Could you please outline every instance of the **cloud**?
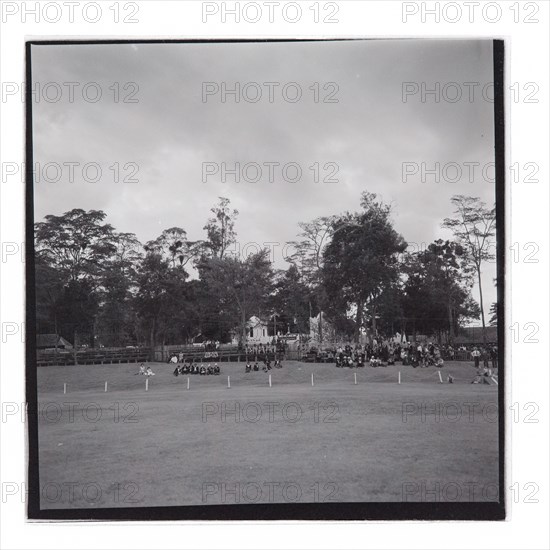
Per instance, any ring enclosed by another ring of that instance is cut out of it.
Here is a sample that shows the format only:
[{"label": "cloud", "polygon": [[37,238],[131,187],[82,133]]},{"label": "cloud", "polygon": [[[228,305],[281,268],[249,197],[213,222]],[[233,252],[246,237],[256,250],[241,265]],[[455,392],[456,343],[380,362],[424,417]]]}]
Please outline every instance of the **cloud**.
[{"label": "cloud", "polygon": [[[34,159],[41,167],[51,162],[78,162],[73,183],[64,169],[60,181],[35,183],[35,220],[47,214],[59,214],[74,207],[104,209],[110,222],[120,231],[134,232],[142,242],[157,237],[164,228],[183,226],[191,239],[204,238],[203,227],[218,196],[228,196],[240,213],[237,228],[241,242],[285,242],[295,238],[299,221],[358,208],[362,190],[377,192],[394,205],[395,226],[408,242],[423,243],[445,235],[439,224],[452,213],[451,196],[458,193],[478,196],[491,205],[494,201],[494,184],[484,178],[481,169],[494,161],[493,105],[481,93],[489,90],[493,77],[492,40],[360,40],[335,42],[155,44],[32,46],[32,79],[44,89],[48,83],[58,83],[64,92],[74,82],[75,100],[70,103],[66,92],[58,102],[41,99],[33,104]],[[270,184],[266,167],[261,182],[234,181],[230,173],[224,184],[218,174],[202,182],[203,162],[225,163],[229,169],[238,163],[280,163]],[[259,88],[263,97],[256,103],[213,94],[204,103],[202,93],[205,81],[232,89],[238,84],[252,99]],[[418,174],[402,181],[403,162],[416,163],[427,170],[448,164],[449,179],[437,182],[428,172],[423,182]],[[91,162],[100,164],[103,178],[95,183],[84,181],[81,166]],[[292,161],[302,167],[302,182],[286,181],[280,167]],[[486,265],[487,303],[496,299],[492,281],[495,269]],[[315,163],[321,180],[329,176],[337,164],[337,183],[313,182]],[[291,96],[298,83],[303,97],[295,103],[283,100],[283,89]],[[103,97],[95,103],[81,99],[83,90],[90,94],[100,88]],[[138,184],[121,181],[132,174],[126,163],[136,163]],[[403,99],[403,83],[418,86],[419,92]],[[429,90],[440,86],[440,101],[428,93],[422,102],[421,89]],[[453,103],[442,96],[443,86],[449,99],[459,90],[463,98]],[[462,177],[452,183],[454,164],[462,170]],[[469,177],[468,163],[477,163],[472,182]],[[274,94],[272,103],[267,99],[270,85]],[[332,97],[337,103],[322,102]]]}]

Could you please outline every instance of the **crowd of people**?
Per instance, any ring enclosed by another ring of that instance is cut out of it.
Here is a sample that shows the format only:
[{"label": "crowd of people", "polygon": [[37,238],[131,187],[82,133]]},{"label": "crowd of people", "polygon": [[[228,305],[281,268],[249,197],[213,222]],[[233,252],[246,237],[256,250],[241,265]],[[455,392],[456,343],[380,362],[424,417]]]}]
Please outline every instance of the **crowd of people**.
[{"label": "crowd of people", "polygon": [[368,364],[372,367],[382,367],[395,364],[398,360],[404,365],[422,368],[432,366],[442,367],[444,362],[440,348],[431,342],[414,344],[410,343],[395,344],[392,340],[385,340],[377,341],[375,338],[371,344],[351,346],[345,345],[329,351],[329,360],[333,359],[337,367],[342,368],[346,367],[355,368],[363,367]]},{"label": "crowd of people", "polygon": [[267,344],[247,344],[243,346],[239,344],[238,350],[245,354],[247,356],[255,357],[260,356],[272,355],[278,353],[283,353],[285,350],[285,343],[281,341],[274,342]]},{"label": "crowd of people", "polygon": [[346,367],[355,368],[367,365],[374,367],[393,365],[397,362],[417,368],[423,368],[431,366],[443,367],[445,359],[454,360],[457,352],[465,353],[474,362],[474,366],[479,369],[482,362],[484,369],[495,370],[498,366],[498,350],[496,345],[478,346],[472,345],[468,347],[462,346],[456,349],[450,345],[440,346],[430,341],[417,343],[406,342],[402,343],[396,343],[391,340],[383,340],[377,341],[375,338],[371,344],[353,346],[349,344],[340,346],[319,352],[315,350],[318,359],[330,362],[335,362],[337,367],[341,368]]}]

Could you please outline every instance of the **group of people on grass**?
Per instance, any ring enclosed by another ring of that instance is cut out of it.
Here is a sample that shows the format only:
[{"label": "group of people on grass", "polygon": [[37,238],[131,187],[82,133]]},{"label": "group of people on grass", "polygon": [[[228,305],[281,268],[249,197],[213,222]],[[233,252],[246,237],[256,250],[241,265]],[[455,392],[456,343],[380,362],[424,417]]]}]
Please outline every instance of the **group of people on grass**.
[{"label": "group of people on grass", "polygon": [[[260,366],[256,360],[253,364],[247,360],[245,367],[245,373],[249,373],[253,371],[255,372],[260,371]],[[261,367],[262,372],[267,372],[270,370],[272,370],[271,361],[267,356]],[[283,366],[280,360],[276,359],[274,362],[273,367],[279,369]]]},{"label": "group of people on grass", "polygon": [[202,364],[200,366],[197,364],[192,364],[192,363],[188,365],[184,363],[184,364],[176,366],[175,370],[173,372],[174,376],[189,374],[208,375],[220,375],[221,370],[218,364],[216,362],[213,366],[210,364],[206,365]]},{"label": "group of people on grass", "polygon": [[146,367],[143,363],[140,363],[139,370],[136,374],[136,375],[153,376],[156,374],[153,372],[151,367],[149,366]]}]

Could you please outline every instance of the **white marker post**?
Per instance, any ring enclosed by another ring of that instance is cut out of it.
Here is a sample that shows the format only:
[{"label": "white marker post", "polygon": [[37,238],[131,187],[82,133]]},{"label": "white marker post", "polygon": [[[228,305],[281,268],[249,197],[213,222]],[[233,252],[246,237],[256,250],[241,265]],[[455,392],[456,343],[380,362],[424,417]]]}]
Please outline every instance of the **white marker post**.
[{"label": "white marker post", "polygon": [[146,378],[145,391],[148,391],[149,379],[150,378]]},{"label": "white marker post", "polygon": [[399,370],[398,373],[398,384],[401,384],[401,374]]},{"label": "white marker post", "polygon": [[66,394],[67,386],[67,385],[65,382],[63,385],[63,393]]},{"label": "white marker post", "polygon": [[230,382],[230,376],[228,376],[227,383],[227,387],[229,388],[231,387]]},{"label": "white marker post", "polygon": [[314,375],[312,372],[311,377],[311,385],[314,386]]},{"label": "white marker post", "polygon": [[191,378],[187,377],[187,390],[191,389],[190,388],[190,379]]},{"label": "white marker post", "polygon": [[269,385],[270,389],[272,387],[272,383],[271,374],[269,376]]},{"label": "white marker post", "polygon": [[354,373],[354,384],[357,385],[357,373]]},{"label": "white marker post", "polygon": [[104,390],[106,393],[108,390],[108,383],[109,382],[105,381],[105,385]]},{"label": "white marker post", "polygon": [[439,379],[440,379],[440,383],[443,383],[442,376],[441,377],[441,373],[442,372],[438,371]]}]

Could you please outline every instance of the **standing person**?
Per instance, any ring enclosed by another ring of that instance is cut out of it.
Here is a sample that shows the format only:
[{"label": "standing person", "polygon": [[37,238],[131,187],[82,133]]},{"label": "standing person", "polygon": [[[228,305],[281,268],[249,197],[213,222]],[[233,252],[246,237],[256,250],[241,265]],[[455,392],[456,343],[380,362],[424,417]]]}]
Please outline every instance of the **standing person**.
[{"label": "standing person", "polygon": [[488,369],[489,367],[489,353],[487,348],[485,346],[482,350],[481,355],[481,357],[483,361],[483,365],[485,369]]},{"label": "standing person", "polygon": [[481,354],[477,347],[474,347],[473,352],[472,350],[471,355],[474,360],[474,365],[476,369],[479,369],[480,360],[480,356]]}]

